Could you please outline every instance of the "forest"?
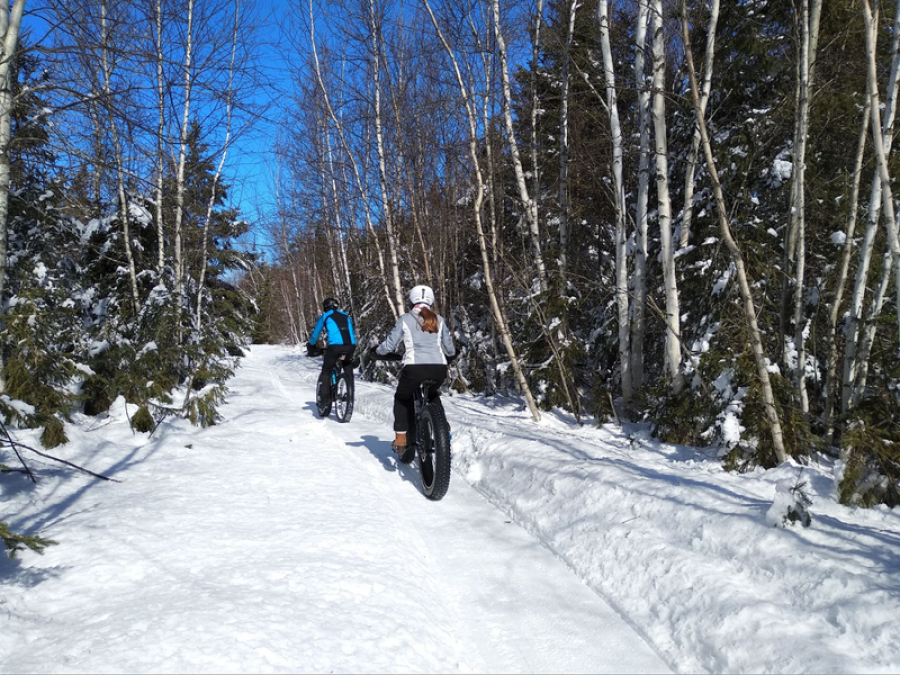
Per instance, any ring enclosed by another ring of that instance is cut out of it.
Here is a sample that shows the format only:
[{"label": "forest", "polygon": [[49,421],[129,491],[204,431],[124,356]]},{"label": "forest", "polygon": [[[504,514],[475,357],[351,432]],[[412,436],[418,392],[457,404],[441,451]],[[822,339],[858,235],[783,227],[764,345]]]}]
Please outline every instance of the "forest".
[{"label": "forest", "polygon": [[[213,425],[239,359],[253,343],[304,344],[327,296],[336,298],[353,317],[363,347],[379,342],[406,307],[405,293],[414,284],[431,284],[460,351],[448,384],[461,393],[517,396],[533,419],[559,408],[581,423],[645,423],[661,441],[716,448],[726,468],[740,472],[829,455],[845,463],[838,495],[846,505],[900,504],[900,228],[891,186],[900,166],[892,151],[900,71],[900,0],[310,0],[250,6],[240,0],[91,0],[82,3],[14,0],[0,16],[0,360],[3,460],[11,460],[16,428],[40,428],[46,450],[66,444],[65,424],[73,414],[101,415],[120,397],[139,406],[133,429],[150,432],[167,415]],[[243,214],[231,198],[243,140],[265,122],[275,206]],[[386,366],[364,362],[361,377],[387,380]]]}]

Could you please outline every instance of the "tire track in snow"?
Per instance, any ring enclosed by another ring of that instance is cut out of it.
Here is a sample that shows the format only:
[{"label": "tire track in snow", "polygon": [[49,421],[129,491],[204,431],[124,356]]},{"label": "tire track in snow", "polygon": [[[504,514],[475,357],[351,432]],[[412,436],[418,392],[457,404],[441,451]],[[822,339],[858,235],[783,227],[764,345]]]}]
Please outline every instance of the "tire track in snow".
[{"label": "tire track in snow", "polygon": [[[572,573],[569,567],[541,543],[496,508],[454,471],[449,493],[440,503],[429,502],[421,492],[416,465],[401,466],[390,452],[392,387],[357,381],[357,411],[348,425],[339,424],[333,417],[326,420],[338,440],[343,440],[360,462],[366,463],[389,489],[393,501],[404,511],[403,526],[415,531],[430,554],[411,562],[409,574],[424,574],[439,578],[448,604],[454,608],[454,623],[467,653],[478,655],[478,672],[670,672],[648,644],[615,611]],[[450,419],[454,427],[462,422]]]}]

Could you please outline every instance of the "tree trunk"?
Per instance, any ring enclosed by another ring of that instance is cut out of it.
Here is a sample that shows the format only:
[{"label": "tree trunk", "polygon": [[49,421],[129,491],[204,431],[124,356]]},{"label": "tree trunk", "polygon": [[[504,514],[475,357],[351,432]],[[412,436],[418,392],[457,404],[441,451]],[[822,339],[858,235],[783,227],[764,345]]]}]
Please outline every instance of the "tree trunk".
[{"label": "tree trunk", "polygon": [[626,223],[625,218],[625,199],[623,173],[623,138],[618,109],[616,84],[610,38],[609,8],[608,0],[599,0],[597,11],[606,87],[606,107],[609,118],[612,141],[613,160],[612,167],[614,198],[613,202],[616,220],[615,228],[616,272],[616,291],[618,323],[618,346],[621,374],[622,396],[626,412],[631,408],[633,395],[632,383],[628,280]]},{"label": "tree trunk", "polygon": [[[699,153],[700,139],[699,129],[695,127],[685,171],[684,194],[684,206],[681,233],[679,245],[682,249],[688,246],[692,221],[695,173]],[[719,0],[709,0],[710,10],[710,17],[707,27],[707,38],[703,69],[703,80],[701,90],[701,113],[705,118],[711,87],[712,72],[714,63],[713,58],[715,51],[715,39],[720,5]]]},{"label": "tree trunk", "polygon": [[131,239],[129,204],[125,188],[125,174],[124,163],[112,99],[111,81],[112,67],[109,61],[110,55],[109,35],[106,2],[102,2],[100,7],[101,15],[101,65],[104,81],[104,104],[106,108],[108,122],[113,145],[116,166],[118,205],[118,213],[122,228],[122,233],[128,268],[133,313],[136,318],[139,314],[141,307],[137,278],[137,274]]},{"label": "tree trunk", "polygon": [[376,249],[382,285],[386,300],[395,320],[403,313],[403,304],[397,305],[395,295],[391,291],[391,285],[388,280],[383,251],[379,242],[372,220],[367,191],[363,183],[358,165],[343,131],[343,127],[332,106],[319,61],[315,38],[315,27],[312,0],[309,4],[310,30],[310,41],[317,81],[328,113],[337,131],[345,152],[351,164],[356,186],[362,202],[367,232],[374,244]]},{"label": "tree trunk", "polygon": [[542,292],[548,289],[547,276],[541,249],[538,215],[538,207],[536,198],[530,195],[525,179],[518,146],[514,130],[511,110],[512,102],[506,46],[501,27],[500,20],[499,0],[492,0],[494,31],[500,62],[500,70],[502,86],[502,104],[507,143],[509,148],[519,195],[526,216],[531,238],[533,260]]},{"label": "tree trunk", "polygon": [[[2,51],[0,58],[0,309],[5,301],[5,297],[8,263],[9,194],[11,185],[9,148],[11,139],[11,125],[13,101],[11,93],[12,85],[10,81],[11,69],[15,57],[25,0],[14,0],[11,9],[7,5],[0,13],[0,44]],[[0,373],[5,366],[4,350],[0,348]],[[5,377],[0,374],[0,392],[4,393],[6,385]]]},{"label": "tree trunk", "polygon": [[653,79],[652,112],[655,141],[656,173],[656,183],[658,199],[658,217],[660,232],[660,240],[666,302],[665,367],[673,394],[679,394],[684,386],[684,376],[681,369],[680,314],[672,237],[671,201],[669,193],[667,153],[667,133],[665,115],[665,39],[662,10],[662,0],[652,0],[651,19],[651,30],[653,34]]},{"label": "tree trunk", "polygon": [[530,73],[531,91],[530,132],[530,146],[532,182],[531,194],[540,195],[540,169],[538,153],[538,111],[540,103],[537,88],[537,78],[539,61],[542,20],[543,16],[543,0],[537,0],[534,29],[532,41],[532,56]]},{"label": "tree trunk", "polygon": [[[868,367],[868,358],[877,328],[874,319],[880,315],[884,299],[888,289],[892,270],[895,276],[896,306],[900,309],[900,248],[892,196],[891,181],[885,148],[877,139],[873,142],[877,175],[881,183],[883,217],[888,248],[890,252],[890,261],[886,260],[880,285],[872,304],[869,325],[865,328],[859,356],[860,366],[851,398],[851,406],[856,406],[864,391]],[[866,26],[866,52],[868,64],[867,77],[873,130],[882,127],[880,105],[877,86],[876,37],[877,26],[868,0],[863,0],[862,4]],[[896,319],[900,322],[900,311]]]},{"label": "tree trunk", "polygon": [[744,313],[750,330],[751,344],[760,384],[761,392],[772,439],[774,453],[778,464],[783,463],[787,458],[784,444],[782,428],[768,371],[761,333],[756,318],[756,313],[751,288],[740,249],[731,232],[725,203],[705,123],[704,116],[700,114],[700,94],[696,79],[692,55],[687,15],[686,0],[681,1],[684,46],[696,120],[701,134],[701,140],[716,200],[717,212],[721,234],[734,262],[738,279]]},{"label": "tree trunk", "polygon": [[632,381],[633,389],[637,390],[643,386],[644,374],[644,345],[646,329],[648,228],[648,209],[650,150],[649,144],[650,122],[650,83],[646,75],[645,58],[649,17],[649,0],[639,0],[635,33],[635,60],[634,65],[635,81],[638,88],[638,106],[637,110],[639,133],[638,185],[635,216],[635,239],[632,330],[631,335]]},{"label": "tree trunk", "polygon": [[154,6],[156,61],[156,87],[158,119],[156,145],[157,149],[156,166],[156,211],[158,248],[157,265],[157,273],[161,282],[165,266],[165,233],[163,212],[163,190],[165,159],[164,151],[165,137],[165,85],[164,68],[165,60],[162,33],[163,29],[162,0],[156,0]]},{"label": "tree trunk", "polygon": [[372,56],[376,138],[376,145],[378,157],[380,186],[382,202],[382,211],[385,223],[393,284],[396,306],[401,314],[405,304],[400,281],[398,255],[398,242],[394,230],[393,217],[390,198],[387,185],[388,181],[386,166],[383,133],[380,82],[380,64],[378,38],[380,31],[375,15],[374,0],[369,0],[370,29],[372,33]]},{"label": "tree trunk", "polygon": [[830,439],[833,433],[832,420],[834,405],[838,355],[837,350],[837,326],[849,271],[850,261],[853,249],[853,240],[856,224],[862,169],[869,126],[871,97],[867,96],[862,116],[852,183],[846,233],[840,269],[836,283],[834,296],[829,314],[829,329],[826,337],[827,343],[826,350],[827,368],[823,395],[824,399],[824,409],[823,416],[827,429],[826,436]]},{"label": "tree trunk", "polygon": [[[877,170],[872,180],[869,202],[869,214],[863,240],[859,247],[857,270],[847,320],[841,395],[841,409],[843,413],[848,412],[855,396],[855,388],[861,369],[867,368],[867,364],[860,357],[859,348],[861,325],[870,264],[882,206],[882,182]],[[872,128],[874,143],[881,143],[885,157],[889,157],[893,139],[893,123],[895,118],[900,70],[900,0],[896,1],[892,33],[892,64],[886,90],[886,100],[880,129]],[[877,43],[877,34],[866,37],[873,40],[873,45]]]},{"label": "tree trunk", "polygon": [[559,212],[559,247],[558,265],[560,277],[559,290],[562,297],[566,297],[567,273],[568,262],[567,253],[569,242],[568,196],[569,133],[569,123],[568,116],[570,77],[569,68],[578,0],[568,0],[568,22],[563,56],[561,80],[559,136],[560,137],[559,156],[559,183],[558,190]]},{"label": "tree trunk", "polygon": [[794,154],[794,167],[792,186],[791,225],[789,229],[793,234],[787,246],[788,251],[795,249],[795,272],[793,302],[794,345],[797,361],[794,383],[800,399],[801,413],[806,420],[810,411],[806,385],[806,330],[809,324],[804,320],[806,251],[805,246],[805,196],[806,190],[805,177],[807,142],[808,137],[812,63],[815,59],[815,54],[812,50],[818,39],[812,34],[813,26],[818,26],[818,20],[812,20],[821,13],[821,0],[814,0],[811,9],[808,0],[802,0],[800,8],[800,57],[798,67],[798,94],[799,104],[796,119],[796,128]]},{"label": "tree trunk", "polygon": [[184,97],[180,132],[175,197],[174,245],[176,319],[177,341],[180,346],[183,336],[181,322],[183,303],[185,267],[182,245],[182,232],[184,220],[185,198],[185,173],[193,77],[192,67],[193,55],[193,30],[194,0],[188,0],[187,5],[186,43],[183,67],[184,71]]},{"label": "tree trunk", "polygon": [[[477,124],[477,115],[456,58],[439,25],[428,0],[423,1],[433,25],[443,46],[451,61],[466,111],[469,130],[468,138],[469,152],[476,176],[476,191],[474,207],[474,214],[485,279],[485,283],[495,324],[505,348],[523,396],[534,420],[539,422],[540,414],[514,348],[505,317],[500,305],[494,288],[491,262],[481,215],[484,198],[484,179],[481,169],[479,156]],[[495,1],[495,20],[497,10]]]}]

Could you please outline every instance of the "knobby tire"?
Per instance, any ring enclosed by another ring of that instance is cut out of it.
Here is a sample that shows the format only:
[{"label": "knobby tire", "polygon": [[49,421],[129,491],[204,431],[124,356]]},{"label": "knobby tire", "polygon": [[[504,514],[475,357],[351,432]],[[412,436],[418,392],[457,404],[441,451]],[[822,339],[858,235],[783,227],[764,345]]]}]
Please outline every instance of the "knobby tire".
[{"label": "knobby tire", "polygon": [[335,392],[334,402],[336,415],[339,422],[346,423],[351,419],[354,407],[354,385],[352,375],[349,379],[343,371],[338,377]]},{"label": "knobby tire", "polygon": [[434,501],[442,500],[449,488],[451,468],[451,452],[449,428],[442,405],[437,401],[426,405],[421,414],[419,434],[420,447],[419,452],[419,464],[423,491],[426,497]]}]

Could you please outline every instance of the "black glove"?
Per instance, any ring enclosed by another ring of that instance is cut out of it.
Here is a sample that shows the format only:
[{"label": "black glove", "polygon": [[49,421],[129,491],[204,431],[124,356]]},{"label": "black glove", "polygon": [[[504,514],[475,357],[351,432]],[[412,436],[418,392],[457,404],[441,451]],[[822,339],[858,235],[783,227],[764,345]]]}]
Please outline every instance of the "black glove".
[{"label": "black glove", "polygon": [[378,346],[377,345],[369,348],[369,354],[373,356],[377,356],[377,350]]},{"label": "black glove", "polygon": [[457,350],[457,352],[452,355],[453,356],[449,356],[445,357],[447,358],[448,365],[453,363],[458,357],[459,356],[459,352]]}]

